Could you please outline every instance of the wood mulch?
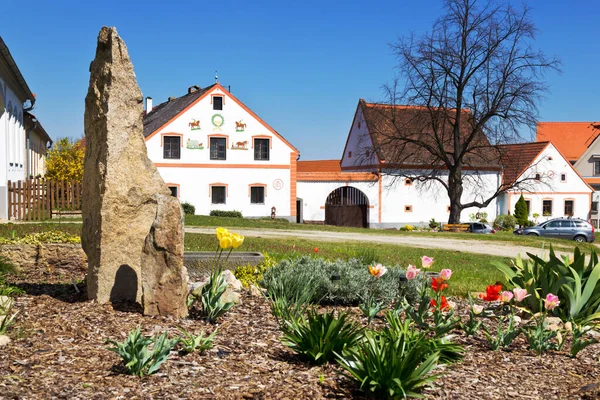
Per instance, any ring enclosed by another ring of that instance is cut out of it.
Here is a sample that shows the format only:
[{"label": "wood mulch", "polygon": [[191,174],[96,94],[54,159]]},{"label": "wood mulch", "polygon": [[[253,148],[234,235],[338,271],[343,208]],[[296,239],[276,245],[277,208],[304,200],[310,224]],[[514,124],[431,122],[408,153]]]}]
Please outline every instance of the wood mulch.
[{"label": "wood mulch", "polygon": [[[356,385],[341,374],[336,365],[312,366],[304,363],[279,341],[280,333],[264,298],[243,295],[242,304],[235,307],[214,326],[195,319],[177,321],[167,318],[144,317],[126,305],[101,305],[86,300],[83,284],[77,285],[82,293],[77,293],[71,281],[73,273],[62,270],[28,271],[12,280],[27,292],[16,300],[15,310],[19,311],[16,325],[8,333],[14,341],[0,349],[0,399],[147,399],[151,398],[188,399],[291,399],[364,398]],[[463,361],[437,370],[441,375],[435,386],[424,391],[426,398],[437,399],[591,399],[600,396],[599,360],[600,345],[590,346],[573,359],[565,352],[551,352],[540,357],[526,349],[526,344],[521,337],[506,351],[490,351],[484,338],[468,338],[457,332],[456,340],[468,349]],[[122,341],[130,330],[135,329],[139,324],[146,335],[167,330],[172,338],[179,335],[178,326],[195,333],[218,330],[214,348],[202,354],[195,353],[182,356],[174,352],[158,373],[141,379],[124,374],[120,359],[116,354],[107,350],[106,338]],[[83,275],[73,277],[81,280]]]}]

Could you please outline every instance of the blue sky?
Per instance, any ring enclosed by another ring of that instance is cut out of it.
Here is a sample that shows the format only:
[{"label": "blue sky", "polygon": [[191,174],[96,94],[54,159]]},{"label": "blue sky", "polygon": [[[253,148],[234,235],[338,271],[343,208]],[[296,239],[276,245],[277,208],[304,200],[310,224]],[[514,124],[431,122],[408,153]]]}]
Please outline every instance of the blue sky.
[{"label": "blue sky", "polygon": [[[52,137],[82,137],[84,102],[89,80],[89,64],[94,56],[98,31],[103,25],[116,26],[128,47],[143,95],[153,97],[155,105],[172,96],[181,96],[192,85],[207,86],[213,83],[216,69],[223,86],[231,86],[231,92],[299,149],[303,160],[340,158],[358,100],[385,101],[381,86],[393,79],[395,62],[389,46],[399,36],[425,33],[442,11],[440,0],[414,1],[263,1],[126,1],[108,0],[100,2],[48,0],[2,0],[2,23],[0,32],[37,99],[35,113]],[[561,57],[563,74],[552,73],[547,78],[551,91],[539,107],[542,121],[600,121],[600,58],[598,21],[600,17],[600,4],[595,0],[551,1],[531,0],[532,17],[539,31],[535,45],[547,54]]]}]

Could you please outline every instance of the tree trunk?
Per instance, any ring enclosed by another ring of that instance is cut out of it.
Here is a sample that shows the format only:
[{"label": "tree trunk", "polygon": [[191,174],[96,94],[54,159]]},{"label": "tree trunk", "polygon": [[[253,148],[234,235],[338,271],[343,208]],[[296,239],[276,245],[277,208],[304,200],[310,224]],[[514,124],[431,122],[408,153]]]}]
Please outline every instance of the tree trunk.
[{"label": "tree trunk", "polygon": [[463,189],[462,175],[460,169],[453,170],[455,171],[450,171],[448,181],[448,193],[450,201],[450,213],[448,221],[449,224],[456,224],[460,223],[461,212],[462,210],[461,204],[461,200]]}]

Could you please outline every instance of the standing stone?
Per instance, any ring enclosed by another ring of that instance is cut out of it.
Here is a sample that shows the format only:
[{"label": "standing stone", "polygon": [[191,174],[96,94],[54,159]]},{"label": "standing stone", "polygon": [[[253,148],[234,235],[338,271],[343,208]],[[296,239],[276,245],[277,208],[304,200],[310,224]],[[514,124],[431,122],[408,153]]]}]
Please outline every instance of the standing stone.
[{"label": "standing stone", "polygon": [[99,33],[96,56],[90,67],[90,84],[86,98],[85,119],[86,154],[84,164],[82,246],[88,258],[87,290],[89,298],[101,303],[129,300],[139,302],[147,315],[169,315],[180,317],[187,315],[186,301],[187,291],[187,272],[183,264],[183,214],[178,200],[172,195],[148,156],[143,136],[142,111],[142,94],[137,84],[133,67],[125,44],[114,28],[103,27]]}]

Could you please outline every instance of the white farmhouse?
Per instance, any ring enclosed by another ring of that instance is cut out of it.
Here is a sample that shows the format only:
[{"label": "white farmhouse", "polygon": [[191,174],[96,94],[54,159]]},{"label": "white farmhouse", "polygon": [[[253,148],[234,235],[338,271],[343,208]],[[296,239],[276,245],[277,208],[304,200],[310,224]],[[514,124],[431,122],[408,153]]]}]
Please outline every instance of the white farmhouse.
[{"label": "white farmhouse", "polygon": [[503,163],[505,167],[503,177],[505,183],[509,184],[515,181],[523,181],[528,183],[519,189],[511,189],[501,195],[498,201],[500,213],[504,214],[511,213],[520,196],[524,197],[527,207],[529,218],[534,219],[533,214],[539,215],[538,222],[552,218],[573,217],[589,220],[593,189],[580,175],[571,164],[551,142],[546,141],[499,146],[503,155]]},{"label": "white farmhouse", "polygon": [[[402,149],[406,154],[397,158],[398,148],[386,145],[381,137],[387,133],[396,135],[396,129],[402,133],[417,119],[422,121],[426,117],[423,109],[409,106],[394,106],[393,110],[398,126],[390,126],[392,106],[384,104],[368,103],[361,99],[358,104],[341,160],[315,161],[300,161],[298,168],[298,196],[303,200],[302,216],[304,220],[316,222],[323,221],[328,224],[385,228],[398,227],[405,225],[423,225],[433,218],[440,223],[448,220],[450,202],[445,188],[438,182],[420,182],[409,177],[422,176],[424,171],[430,170],[433,161],[426,151],[415,147]],[[462,202],[485,199],[495,192],[501,183],[502,170],[498,154],[482,154],[477,160],[471,159],[468,167],[464,168],[465,182]],[[486,208],[463,209],[463,219],[471,213],[487,213],[488,219],[493,220],[498,212],[496,201],[492,201]],[[440,171],[439,179],[447,181],[447,175]],[[390,163],[402,158],[402,163]],[[400,120],[410,121],[401,125]],[[406,131],[407,135],[414,133]]]},{"label": "white farmhouse", "polygon": [[147,98],[144,132],[149,158],[154,162],[163,178],[174,194],[183,202],[188,202],[194,205],[198,214],[208,214],[212,210],[240,210],[245,217],[268,217],[274,208],[277,216],[296,222],[296,169],[299,153],[297,149],[221,85],[217,83],[205,88],[191,86],[186,94],[152,108],[152,98]]},{"label": "white farmhouse", "polygon": [[52,143],[48,135],[33,115],[28,113],[33,107],[35,103],[35,97],[22,75],[6,44],[0,36],[0,219],[8,219],[8,181],[18,181],[30,176],[44,175],[44,159],[47,147]]}]

